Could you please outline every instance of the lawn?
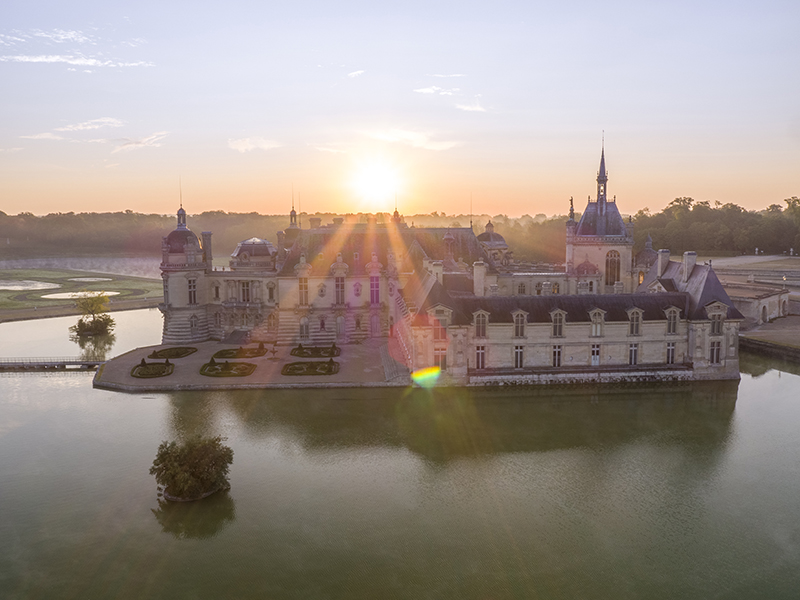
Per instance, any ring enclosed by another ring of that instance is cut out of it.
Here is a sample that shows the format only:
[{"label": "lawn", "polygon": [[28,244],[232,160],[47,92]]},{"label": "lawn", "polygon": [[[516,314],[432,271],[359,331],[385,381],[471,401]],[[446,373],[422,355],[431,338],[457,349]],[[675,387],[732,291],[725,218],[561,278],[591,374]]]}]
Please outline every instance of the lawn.
[{"label": "lawn", "polygon": [[[61,287],[46,289],[12,290],[0,289],[0,309],[16,309],[37,307],[70,306],[74,304],[74,299],[46,299],[41,296],[54,293],[79,292],[83,290],[96,291],[115,291],[120,293],[111,297],[111,301],[151,298],[160,298],[163,294],[162,284],[158,280],[83,271],[63,270],[16,269],[0,271],[0,281],[5,282],[33,281],[51,284],[57,284]],[[75,278],[103,278],[103,281],[69,281]]]}]

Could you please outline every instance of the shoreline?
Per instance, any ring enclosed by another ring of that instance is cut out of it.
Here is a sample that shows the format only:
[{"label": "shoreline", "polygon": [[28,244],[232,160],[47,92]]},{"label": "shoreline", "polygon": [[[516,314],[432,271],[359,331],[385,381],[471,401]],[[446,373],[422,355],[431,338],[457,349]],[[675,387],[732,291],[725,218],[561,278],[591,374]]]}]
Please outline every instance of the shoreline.
[{"label": "shoreline", "polygon": [[[8,309],[0,309],[0,323],[41,319],[68,316],[79,316],[83,313],[73,305],[65,306],[60,306],[28,308]],[[163,298],[151,299],[119,300],[108,305],[108,312],[117,312],[147,308],[156,308],[163,300]]]}]

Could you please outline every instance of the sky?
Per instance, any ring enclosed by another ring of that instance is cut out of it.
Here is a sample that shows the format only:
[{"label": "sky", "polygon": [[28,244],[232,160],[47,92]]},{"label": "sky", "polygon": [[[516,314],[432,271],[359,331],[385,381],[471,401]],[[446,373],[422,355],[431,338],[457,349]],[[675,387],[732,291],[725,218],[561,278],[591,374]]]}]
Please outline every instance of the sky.
[{"label": "sky", "polygon": [[2,0],[0,12],[0,209],[8,214],[101,211],[174,212],[181,196],[189,214],[212,210],[273,214],[289,212],[292,200],[305,212],[392,211],[396,200],[400,213],[470,212],[507,215],[566,214],[571,196],[579,210],[596,190],[596,175],[604,137],[609,190],[624,214],[660,210],[676,197],[736,203],[752,211],[800,194],[800,1],[551,2],[459,1],[349,2],[151,2]]}]

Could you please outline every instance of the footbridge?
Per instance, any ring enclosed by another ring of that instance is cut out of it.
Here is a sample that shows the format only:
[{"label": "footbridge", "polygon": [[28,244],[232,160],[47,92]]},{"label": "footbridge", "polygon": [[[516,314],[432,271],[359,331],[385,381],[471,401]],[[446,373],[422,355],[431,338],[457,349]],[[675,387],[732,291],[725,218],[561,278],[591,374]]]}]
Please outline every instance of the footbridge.
[{"label": "footbridge", "polygon": [[79,357],[13,357],[11,358],[0,358],[0,372],[17,371],[62,371],[93,370],[106,361],[102,360],[92,360]]}]

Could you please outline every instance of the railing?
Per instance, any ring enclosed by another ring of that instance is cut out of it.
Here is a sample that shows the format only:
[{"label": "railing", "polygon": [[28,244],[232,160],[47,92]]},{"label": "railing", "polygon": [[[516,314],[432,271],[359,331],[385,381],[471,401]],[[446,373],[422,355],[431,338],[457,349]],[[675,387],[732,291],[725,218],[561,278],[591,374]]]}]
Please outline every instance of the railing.
[{"label": "railing", "polygon": [[67,367],[77,367],[85,369],[95,368],[106,361],[103,359],[96,359],[94,360],[77,357],[6,357],[0,359],[0,370],[25,369],[67,369]]},{"label": "railing", "polygon": [[620,365],[602,365],[598,366],[584,365],[573,365],[556,367],[548,366],[525,367],[521,368],[505,367],[486,368],[480,369],[468,368],[468,375],[499,376],[514,375],[551,374],[601,373],[650,371],[654,370],[665,371],[683,371],[692,369],[691,364],[675,363],[677,364],[650,363],[644,364],[630,365],[626,364]]}]

